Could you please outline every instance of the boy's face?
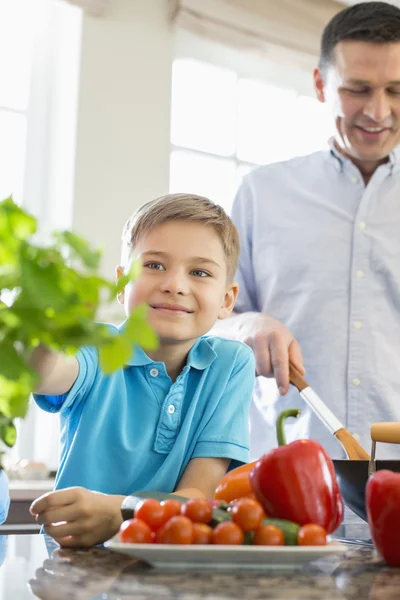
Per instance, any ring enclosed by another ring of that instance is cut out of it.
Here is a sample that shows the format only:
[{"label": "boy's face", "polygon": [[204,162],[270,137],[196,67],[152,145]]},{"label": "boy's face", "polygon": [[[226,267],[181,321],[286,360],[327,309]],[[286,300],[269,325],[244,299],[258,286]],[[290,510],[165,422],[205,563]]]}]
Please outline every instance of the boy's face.
[{"label": "boy's face", "polygon": [[[128,316],[138,304],[145,304],[149,307],[148,320],[162,342],[171,343],[191,341],[207,333],[213,326],[217,319],[222,319],[228,316],[232,310],[238,293],[238,284],[227,282],[227,267],[224,251],[220,240],[213,228],[197,223],[190,223],[179,221],[169,221],[142,235],[137,244],[132,258],[139,258],[142,264],[142,271],[138,281],[127,285],[124,291],[119,297],[119,302],[124,305]],[[123,273],[122,267],[117,267],[117,278]]]}]

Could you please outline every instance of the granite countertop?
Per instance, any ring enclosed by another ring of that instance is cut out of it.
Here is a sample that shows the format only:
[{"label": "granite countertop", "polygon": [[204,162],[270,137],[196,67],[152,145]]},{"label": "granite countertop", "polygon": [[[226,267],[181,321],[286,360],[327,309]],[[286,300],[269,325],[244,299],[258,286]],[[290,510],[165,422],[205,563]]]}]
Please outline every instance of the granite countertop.
[{"label": "granite countertop", "polygon": [[[55,547],[45,535],[0,536],[0,547],[3,551],[3,563],[0,569],[0,600],[23,600],[34,597],[50,600],[120,600],[127,599],[154,600],[158,599],[201,600],[267,599],[282,600],[294,599],[303,600],[398,600],[400,596],[400,570],[387,567],[376,555],[372,547],[349,544],[345,555],[325,558],[308,564],[301,569],[249,571],[236,570],[228,571],[164,571],[152,568],[130,557],[113,553],[103,548],[96,548],[89,550],[63,550]],[[368,536],[368,530],[364,525],[363,535],[355,535],[364,539]]]}]

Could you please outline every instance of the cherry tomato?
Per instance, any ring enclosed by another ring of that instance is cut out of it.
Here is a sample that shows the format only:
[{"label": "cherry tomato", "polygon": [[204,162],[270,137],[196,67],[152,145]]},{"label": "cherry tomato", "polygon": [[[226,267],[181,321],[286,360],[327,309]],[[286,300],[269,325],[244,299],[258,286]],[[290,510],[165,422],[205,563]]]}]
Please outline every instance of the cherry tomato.
[{"label": "cherry tomato", "polygon": [[275,525],[268,524],[264,524],[259,526],[255,532],[253,540],[253,545],[258,545],[279,546],[284,545],[285,539],[283,531]]},{"label": "cherry tomato", "polygon": [[244,498],[234,503],[230,510],[232,516],[232,520],[242,528],[246,532],[256,530],[265,516],[263,509],[260,503],[255,500]]},{"label": "cherry tomato", "polygon": [[211,521],[212,517],[212,508],[210,505],[208,500],[204,499],[199,499],[191,499],[184,503],[181,507],[181,514],[189,518],[191,521],[201,523],[207,524]]},{"label": "cherry tomato", "polygon": [[169,519],[156,533],[155,541],[158,543],[167,544],[191,544],[193,539],[193,524],[191,520],[185,516],[179,515],[180,516],[175,516]]},{"label": "cherry tomato", "polygon": [[136,505],[135,512],[135,517],[145,522],[149,525],[151,529],[155,531],[162,525],[166,522],[165,508],[161,506],[160,502],[154,499],[149,498],[141,501]]},{"label": "cherry tomato", "polygon": [[327,534],[324,528],[319,525],[310,523],[303,526],[300,529],[297,536],[298,544],[302,546],[319,546],[327,544]]},{"label": "cherry tomato", "polygon": [[171,517],[179,515],[181,510],[181,504],[182,503],[177,500],[172,499],[169,499],[161,501],[161,506],[165,507],[164,508],[165,514],[165,522],[169,520]]},{"label": "cherry tomato", "polygon": [[193,523],[193,537],[192,544],[210,544],[211,542],[213,530],[210,526],[203,523]]},{"label": "cherry tomato", "polygon": [[120,528],[120,536],[121,542],[126,543],[152,543],[152,533],[151,529],[148,524],[141,520],[136,518],[132,518],[123,522]]},{"label": "cherry tomato", "polygon": [[233,545],[239,545],[243,544],[244,539],[244,535],[243,531],[237,524],[230,521],[225,521],[217,525],[213,531],[212,536],[212,544]]}]

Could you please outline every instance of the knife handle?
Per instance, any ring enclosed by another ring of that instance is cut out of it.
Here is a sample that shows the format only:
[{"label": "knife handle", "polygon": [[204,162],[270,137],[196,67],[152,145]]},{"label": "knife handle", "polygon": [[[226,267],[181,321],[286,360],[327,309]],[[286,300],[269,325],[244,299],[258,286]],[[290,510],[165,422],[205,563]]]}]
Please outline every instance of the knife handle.
[{"label": "knife handle", "polygon": [[376,422],[371,427],[371,437],[372,441],[377,442],[387,443],[400,444],[400,422]]},{"label": "knife handle", "polygon": [[289,362],[289,380],[291,384],[295,386],[298,390],[300,392],[306,388],[310,386],[309,385],[301,373],[293,363]]}]

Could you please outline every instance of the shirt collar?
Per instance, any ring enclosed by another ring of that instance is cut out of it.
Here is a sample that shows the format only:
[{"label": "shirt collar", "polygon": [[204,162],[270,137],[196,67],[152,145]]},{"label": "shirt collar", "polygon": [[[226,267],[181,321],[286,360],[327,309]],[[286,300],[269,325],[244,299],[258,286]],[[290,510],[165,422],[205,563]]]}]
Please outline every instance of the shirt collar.
[{"label": "shirt collar", "polygon": [[[335,143],[335,138],[332,136],[328,141],[331,156],[335,158],[338,167],[342,172],[346,163],[351,163],[352,161],[337,150]],[[397,146],[390,154],[388,163],[391,172],[398,170],[400,166],[400,146]]]},{"label": "shirt collar", "polygon": [[[218,356],[208,341],[207,337],[200,337],[191,348],[189,352],[186,364],[187,366],[192,367],[198,370],[204,370],[211,365],[211,364]],[[134,346],[131,358],[125,362],[126,366],[142,366],[150,364],[154,362],[140,346]],[[126,321],[117,327],[119,331],[123,330]]]}]

